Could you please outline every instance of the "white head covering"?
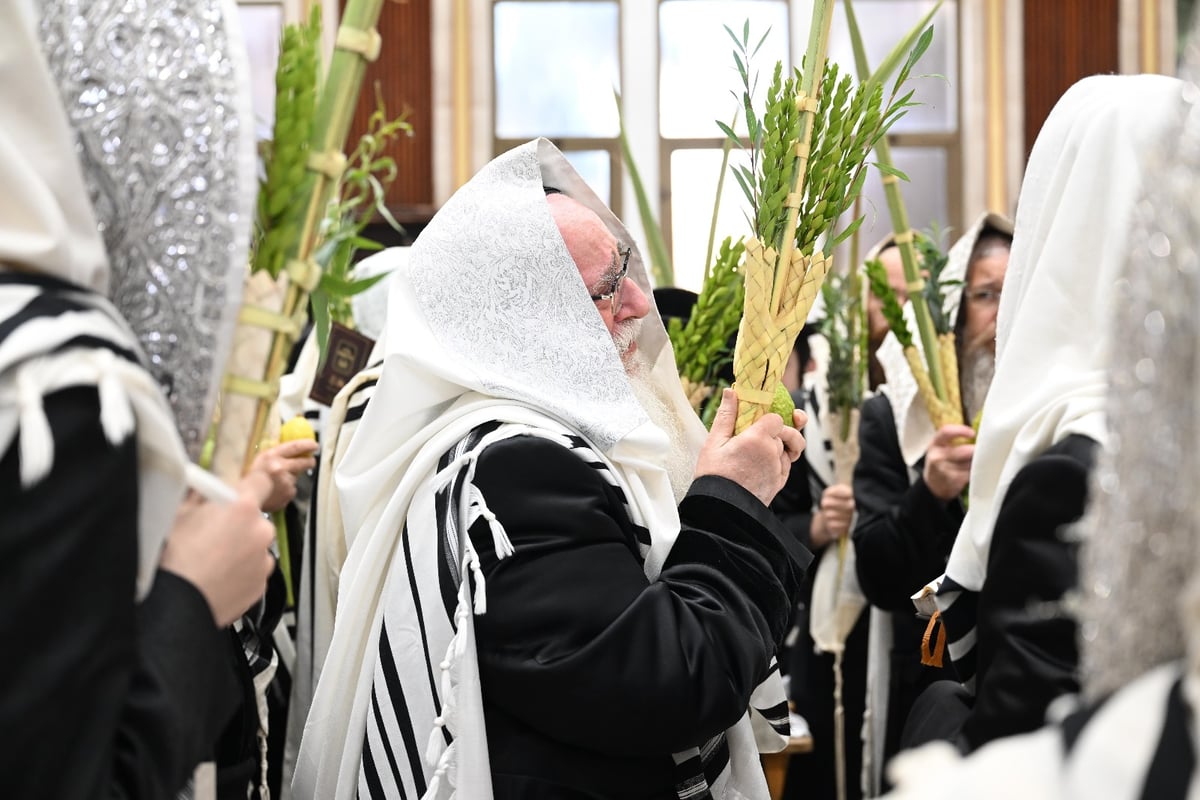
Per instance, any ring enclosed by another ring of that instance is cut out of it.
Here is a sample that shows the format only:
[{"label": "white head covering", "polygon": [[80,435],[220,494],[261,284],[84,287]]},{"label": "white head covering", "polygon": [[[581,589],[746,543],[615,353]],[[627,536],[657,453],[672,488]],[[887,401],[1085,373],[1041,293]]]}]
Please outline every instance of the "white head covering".
[{"label": "white head covering", "polygon": [[0,128],[0,183],[6,190],[0,193],[0,265],[46,274],[101,292],[108,288],[108,261],[87,194],[87,188],[74,151],[74,137],[42,51],[32,0],[11,0],[0,7],[0,24],[5,32],[4,47],[0,49],[0,102],[5,123]]},{"label": "white head covering", "polygon": [[947,577],[969,591],[978,591],[983,584],[994,521],[1010,481],[1023,466],[1053,444],[1072,434],[1083,434],[1103,444],[1107,438],[1104,411],[1109,338],[1105,325],[1121,264],[1126,256],[1132,211],[1142,187],[1144,165],[1138,158],[1177,116],[1181,83],[1172,77],[1144,76],[1094,76],[1073,85],[1053,109],[1033,148],[1019,202],[1014,243],[998,313],[996,373],[986,399],[971,472],[969,509],[948,562]]},{"label": "white head covering", "polygon": [[[886,381],[880,390],[889,397],[902,454],[907,465],[913,467],[925,454],[936,432],[924,404],[917,400],[917,386],[900,343],[893,333],[889,332],[875,355],[884,370]],[[940,279],[945,282],[957,281],[961,284],[951,288],[944,294],[943,310],[948,319],[957,320],[972,253],[981,236],[989,232],[1012,233],[1012,222],[1002,215],[984,211],[953,245],[947,255],[948,260]],[[905,319],[914,336],[917,328],[912,302],[904,306]],[[924,363],[923,349],[917,348]]]},{"label": "white head covering", "polygon": [[[543,186],[555,187],[597,213],[622,246],[633,248],[628,275],[653,302],[643,262],[627,231],[546,139],[527,143],[495,159],[452,197],[417,240],[392,277],[380,379],[335,475],[348,553],[341,574],[333,634],[300,747],[292,790],[300,797],[350,798],[356,791],[383,615],[395,600],[386,580],[399,561],[398,543],[405,521],[419,515],[434,491],[438,459],[480,424],[496,420],[546,431],[567,431],[583,437],[607,464],[652,538],[643,569],[654,580],[679,530],[678,511],[665,467],[668,436],[652,423],[634,395],[622,363],[550,212]],[[455,628],[431,646],[446,649],[441,715],[434,721],[432,700],[408,708],[418,735],[433,725],[428,760],[429,797],[446,789],[440,777],[449,769],[458,800],[490,797],[490,777],[477,674],[467,581],[461,582]],[[652,304],[637,341],[658,391],[683,424],[694,455],[702,443],[705,431],[685,399],[663,324]],[[766,795],[748,717],[729,731],[731,781],[750,797]],[[408,541],[421,583],[421,550],[437,542],[432,530],[414,530]],[[475,611],[482,614],[482,575],[476,575]],[[444,746],[437,724],[453,733],[453,749]],[[396,265],[387,250],[374,258]]]},{"label": "white head covering", "polygon": [[[554,186],[597,213],[622,246],[633,247],[630,234],[548,140],[540,139],[515,149],[487,165],[441,209],[409,251],[407,265],[396,264],[388,253],[374,257],[394,265],[386,331],[382,343],[385,361],[382,377],[337,478],[349,538],[367,523],[355,515],[373,508],[395,488],[401,462],[431,429],[445,424],[449,406],[462,398],[528,405],[578,431],[604,454],[634,470],[650,467],[666,481],[659,457],[668,447],[666,435],[651,422],[631,390],[624,368],[551,215],[542,186]],[[626,278],[641,287],[652,306],[637,342],[654,380],[686,425],[696,453],[706,433],[684,397],[666,333],[653,301],[643,260],[634,246]],[[675,517],[674,503],[669,501],[665,518]],[[651,557],[660,566],[663,552]]]},{"label": "white head covering", "polygon": [[[84,309],[16,324],[0,345],[0,452],[19,436],[22,481],[27,487],[44,478],[53,465],[54,441],[42,407],[42,396],[69,386],[95,385],[100,395],[101,423],[110,442],[119,442],[137,427],[139,446],[139,597],[147,591],[182,494],[187,458],[177,420],[149,370],[174,389],[190,431],[206,428],[220,366],[219,344],[234,319],[223,299],[237,307],[240,290],[225,285],[234,267],[244,270],[254,192],[253,141],[239,121],[250,118],[240,34],[226,25],[237,14],[227,0],[204,0],[187,7],[134,7],[112,0],[78,4],[11,0],[0,5],[0,119],[0,183],[0,271],[44,275],[80,288],[71,300]],[[43,290],[35,280],[0,287],[0,318],[10,320]],[[72,346],[77,337],[92,337],[143,358],[139,366],[102,347]],[[115,309],[102,294],[122,288]]]},{"label": "white head covering", "polygon": [[[1182,670],[1184,702],[1194,710],[1198,696],[1196,646],[1200,642],[1198,541],[1200,509],[1194,489],[1200,476],[1200,421],[1195,400],[1200,387],[1200,330],[1195,312],[1200,302],[1200,215],[1194,201],[1196,178],[1200,171],[1200,91],[1190,84],[1181,88],[1187,109],[1184,127],[1158,117],[1157,133],[1145,149],[1123,155],[1140,164],[1146,180],[1134,195],[1129,234],[1113,292],[1114,308],[1100,318],[1121,334],[1112,338],[1107,403],[1109,443],[1100,453],[1090,484],[1094,499],[1081,525],[1082,677],[1089,702],[1114,693],[1074,726],[1069,737],[1058,727],[997,740],[964,759],[942,742],[897,757],[892,773],[897,798],[1019,797],[1026,798],[1100,797],[1118,800],[1149,796],[1148,776],[1154,763],[1196,788],[1194,765],[1174,756],[1181,746],[1195,750],[1194,742],[1167,738],[1169,697],[1182,672],[1179,664],[1162,664],[1192,651],[1190,670]],[[1171,602],[1187,584],[1181,610]],[[1193,41],[1190,63],[1200,63]]]}]

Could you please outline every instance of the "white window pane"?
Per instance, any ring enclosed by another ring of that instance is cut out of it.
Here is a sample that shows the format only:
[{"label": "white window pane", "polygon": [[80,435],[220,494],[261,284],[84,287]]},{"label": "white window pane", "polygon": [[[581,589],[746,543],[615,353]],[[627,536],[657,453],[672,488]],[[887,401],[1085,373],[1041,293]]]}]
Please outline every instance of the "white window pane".
[{"label": "white window pane", "polygon": [[[913,69],[906,91],[915,90],[913,100],[920,104],[909,109],[893,128],[892,132],[951,132],[957,130],[957,87],[959,83],[957,65],[957,5],[953,2],[945,2],[932,21],[934,31],[931,45]],[[896,44],[898,37],[909,31],[935,4],[932,0],[856,0],[854,7],[862,34],[869,64],[872,69],[878,66]],[[829,58],[837,63],[841,69],[855,75],[854,58],[845,16],[839,5],[834,15],[829,48]],[[890,90],[893,84],[891,80],[885,85],[885,92]]]},{"label": "white window pane", "polygon": [[494,44],[496,135],[501,138],[528,138],[541,135],[560,136],[613,137],[619,132],[613,89],[619,87],[618,32],[618,7],[616,2],[498,2],[494,8]]},{"label": "white window pane", "polygon": [[[916,230],[927,231],[935,224],[944,231],[949,225],[949,211],[947,202],[948,156],[943,148],[893,147],[891,152],[897,168],[906,173],[910,180],[899,184],[908,214],[911,227]],[[860,257],[876,243],[893,232],[879,172],[871,165],[862,196],[862,212],[865,216],[860,232]],[[849,256],[849,245],[845,242],[835,254],[835,267],[839,269],[846,267]],[[853,218],[848,213],[842,227]],[[950,231],[950,241],[958,235]]]},{"label": "white window pane", "polygon": [[[728,125],[739,106],[744,88],[733,58],[735,46],[723,26],[727,26],[741,38],[745,21],[750,23],[750,50],[767,33],[767,39],[754,57],[750,69],[759,73],[754,103],[756,111],[761,112],[776,62],[782,61],[786,69],[789,64],[787,3],[780,0],[664,0],[660,6],[660,127],[663,137],[672,138],[721,137],[721,133],[714,121],[718,117]],[[738,131],[745,131],[744,120],[739,119]]]},{"label": "white window pane", "polygon": [[599,150],[568,150],[563,152],[564,156],[590,187],[610,208],[612,204],[611,187],[612,180],[610,155],[607,151]]},{"label": "white window pane", "polygon": [[[698,292],[702,286],[708,239],[722,156],[720,149],[681,149],[671,152],[670,165],[672,256],[676,286]],[[745,215],[749,205],[740,187],[731,173],[727,173],[722,195],[713,248],[717,250],[724,237],[748,238],[752,232]],[[730,154],[730,164],[747,164],[746,156],[738,150]]]},{"label": "white window pane", "polygon": [[258,138],[270,139],[274,119],[275,83],[275,72],[278,60],[279,44],[283,22],[283,9],[278,5],[241,5],[239,9],[239,18],[247,48],[249,59],[252,99]]}]

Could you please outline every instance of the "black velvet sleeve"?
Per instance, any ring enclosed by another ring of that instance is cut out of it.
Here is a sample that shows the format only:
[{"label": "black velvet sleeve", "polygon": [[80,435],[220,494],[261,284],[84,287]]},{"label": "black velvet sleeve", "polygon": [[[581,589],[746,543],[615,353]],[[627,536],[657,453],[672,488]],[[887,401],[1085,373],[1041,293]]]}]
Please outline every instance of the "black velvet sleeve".
[{"label": "black velvet sleeve", "polygon": [[234,676],[207,603],[195,587],[174,575],[159,572],[152,591],[139,606],[134,594],[137,554],[136,443],[132,438],[116,447],[107,444],[98,424],[98,402],[95,388],[71,388],[46,397],[44,405],[57,446],[51,475],[25,491],[20,485],[16,442],[0,460],[0,631],[5,657],[0,659],[0,796],[15,798],[170,798],[186,781],[194,765],[206,757],[236,698]]},{"label": "black velvet sleeve", "polygon": [[1057,696],[1078,692],[1076,624],[1057,606],[1066,592],[1075,586],[1077,578],[1076,547],[1063,535],[1066,526],[1081,518],[1086,502],[1088,476],[1096,443],[1078,434],[1062,441],[1019,471],[1006,492],[997,517],[987,565],[987,576],[978,598],[976,703],[962,730],[971,750],[999,737],[1035,730],[1044,724],[1046,708]]},{"label": "black velvet sleeve", "polygon": [[479,460],[475,481],[512,543],[516,553],[498,562],[485,521],[470,530],[485,574],[487,613],[475,619],[485,700],[549,737],[585,749],[616,756],[664,754],[694,746],[733,724],[745,713],[752,690],[762,681],[786,627],[790,610],[811,556],[792,541],[767,508],[741,487],[717,476],[698,479],[679,508],[683,528],[656,582],[648,581],[636,553],[633,530],[614,491],[593,469],[560,445],[531,437],[520,437],[491,445]]},{"label": "black velvet sleeve", "polygon": [[870,604],[886,610],[911,612],[911,595],[942,572],[963,516],[961,503],[957,500],[943,502],[932,494],[919,475],[910,486],[908,469],[901,452],[891,406],[886,395],[876,395],[862,406],[859,437],[860,457],[854,472],[853,487],[858,517],[853,534],[859,583]]}]

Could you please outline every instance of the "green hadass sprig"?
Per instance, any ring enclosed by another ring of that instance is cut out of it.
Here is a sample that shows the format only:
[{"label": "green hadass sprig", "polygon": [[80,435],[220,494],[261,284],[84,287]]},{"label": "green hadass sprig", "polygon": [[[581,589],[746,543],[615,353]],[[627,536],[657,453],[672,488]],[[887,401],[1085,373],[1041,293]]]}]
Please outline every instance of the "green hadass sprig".
[{"label": "green hadass sprig", "polygon": [[[840,216],[848,210],[865,185],[867,158],[874,147],[911,104],[911,95],[894,97],[885,107],[881,85],[856,85],[850,75],[840,75],[837,65],[829,62],[825,67],[810,144],[810,152],[795,235],[795,247],[809,255],[819,246],[830,252],[862,224],[861,216],[835,235],[829,235]],[[802,118],[794,103],[804,76],[799,68],[785,79],[782,63],[777,63],[767,90],[765,107],[761,119],[755,113],[750,99],[754,86],[749,60],[747,30],[740,38],[726,27],[735,44],[734,57],[743,85],[743,103],[747,117],[747,135],[745,139],[721,121],[717,123],[729,140],[749,154],[749,164],[734,166],[733,174],[753,210],[750,224],[756,238],[781,252],[786,226],[786,199],[795,179],[796,158],[793,144],[800,138]]]},{"label": "green hadass sprig", "polygon": [[954,333],[955,321],[946,311],[946,296],[962,285],[962,280],[944,280],[943,274],[949,262],[948,253],[939,246],[939,241],[945,238],[940,230],[935,228],[928,234],[917,232],[914,237],[914,246],[924,274],[924,284],[922,294],[928,307],[935,331],[939,335]]},{"label": "green hadass sprig", "polygon": [[889,284],[887,272],[881,261],[877,260],[872,260],[865,263],[871,293],[882,302],[882,312],[891,330],[903,348],[911,347],[913,343],[912,335],[908,328],[902,309],[894,291]]},{"label": "green hadass sprig", "polygon": [[[862,382],[859,378],[858,342],[853,318],[860,313],[860,303],[853,290],[854,279],[852,275],[836,272],[827,276],[821,288],[825,309],[825,315],[820,324],[820,331],[828,343],[827,383],[829,392],[828,408],[841,412],[842,423],[848,426],[851,418],[847,411],[861,407],[863,399]],[[837,432],[843,441],[848,437],[849,430]]]},{"label": "green hadass sprig", "polygon": [[278,277],[286,261],[287,249],[299,236],[308,200],[301,191],[306,179],[306,165],[310,150],[309,144],[315,116],[320,67],[319,43],[321,34],[320,6],[314,6],[308,24],[287,25],[282,32],[276,75],[275,117],[273,132],[266,159],[266,178],[260,186],[257,217],[259,233],[252,257],[252,271],[266,270],[274,279]]},{"label": "green hadass sprig", "polygon": [[680,375],[697,384],[715,386],[719,371],[732,360],[730,342],[737,330],[741,317],[745,290],[743,278],[738,269],[744,249],[742,239],[734,241],[728,236],[721,244],[710,272],[706,277],[686,326],[677,319],[670,320],[668,331]]}]

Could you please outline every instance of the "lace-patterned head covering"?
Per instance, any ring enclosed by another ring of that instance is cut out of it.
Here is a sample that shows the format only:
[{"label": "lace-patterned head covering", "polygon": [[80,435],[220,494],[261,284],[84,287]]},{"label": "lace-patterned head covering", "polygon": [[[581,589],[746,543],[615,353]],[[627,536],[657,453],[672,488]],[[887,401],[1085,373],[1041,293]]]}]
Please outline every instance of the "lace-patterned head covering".
[{"label": "lace-patterned head covering", "polygon": [[511,150],[488,164],[446,203],[401,260],[387,250],[371,259],[397,264],[392,276],[386,327],[379,351],[385,356],[383,375],[337,477],[348,536],[365,522],[353,516],[377,505],[379,493],[395,483],[389,454],[422,432],[463,396],[528,405],[575,429],[617,464],[661,464],[668,436],[652,423],[635,396],[611,338],[552,217],[543,187],[554,187],[598,214],[622,248],[632,248],[627,277],[641,288],[652,305],[637,339],[638,351],[648,361],[650,378],[683,423],[695,453],[704,439],[704,429],[686,402],[663,324],[654,306],[643,260],[627,231],[550,142],[541,138]]}]

